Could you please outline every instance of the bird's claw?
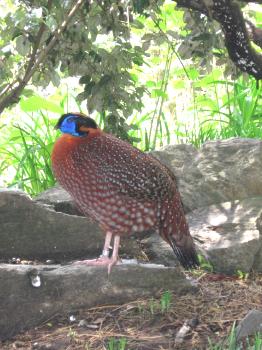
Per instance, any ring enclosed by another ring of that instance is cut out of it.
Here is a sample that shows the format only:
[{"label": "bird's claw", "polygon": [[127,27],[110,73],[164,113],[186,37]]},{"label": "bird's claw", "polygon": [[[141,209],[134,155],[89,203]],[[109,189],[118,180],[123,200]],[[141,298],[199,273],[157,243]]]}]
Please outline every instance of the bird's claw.
[{"label": "bird's claw", "polygon": [[108,275],[111,273],[112,269],[113,266],[119,264],[117,263],[121,263],[121,261],[118,257],[117,259],[105,257],[106,256],[100,256],[100,257],[96,259],[86,260],[77,261],[73,262],[73,265],[79,265],[98,266],[108,266]]}]

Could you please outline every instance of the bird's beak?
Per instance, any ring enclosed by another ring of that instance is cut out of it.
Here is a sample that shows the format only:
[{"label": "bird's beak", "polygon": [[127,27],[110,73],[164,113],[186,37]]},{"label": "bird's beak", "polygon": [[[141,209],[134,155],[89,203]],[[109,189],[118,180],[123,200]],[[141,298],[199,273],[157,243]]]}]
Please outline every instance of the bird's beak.
[{"label": "bird's beak", "polygon": [[54,130],[55,128],[57,130],[59,127],[59,123],[58,123],[54,126]]}]

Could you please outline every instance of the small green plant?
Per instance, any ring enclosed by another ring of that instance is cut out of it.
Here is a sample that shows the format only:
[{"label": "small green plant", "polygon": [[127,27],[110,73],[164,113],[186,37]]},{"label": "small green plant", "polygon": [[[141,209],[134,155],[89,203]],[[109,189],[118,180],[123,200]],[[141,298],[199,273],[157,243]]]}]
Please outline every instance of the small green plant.
[{"label": "small green plant", "polygon": [[209,344],[209,346],[208,350],[239,350],[241,349],[237,347],[236,335],[235,326],[235,322],[234,322],[229,335],[227,339],[220,344],[214,344],[210,339],[208,340]]},{"label": "small green plant", "polygon": [[171,303],[171,295],[170,291],[165,291],[162,295],[160,300],[161,310],[162,313],[165,313],[169,311]]},{"label": "small green plant", "polygon": [[149,303],[149,308],[151,315],[154,315],[158,307],[158,305],[155,300],[156,299],[152,298],[150,299],[148,305]]},{"label": "small green plant", "polygon": [[139,302],[138,303],[137,305],[138,311],[140,314],[144,312],[145,309],[143,304]]},{"label": "small green plant", "polygon": [[254,344],[254,349],[252,350],[261,350],[262,348],[262,333],[258,333],[255,335]]},{"label": "small green plant", "polygon": [[137,305],[139,313],[146,317],[148,317],[148,313],[152,314],[150,315],[152,316],[160,312],[165,313],[169,311],[170,309],[172,296],[170,291],[167,291],[163,292],[160,298],[160,300],[152,298],[151,298],[146,302],[148,303],[138,303],[138,305]]},{"label": "small green plant", "polygon": [[119,350],[125,350],[126,348],[127,342],[126,338],[122,337],[124,338],[120,338],[119,341]]},{"label": "small green plant", "polygon": [[69,331],[67,335],[69,337],[71,342],[76,342],[76,340],[77,334],[75,330],[74,330],[70,327]]},{"label": "small green plant", "polygon": [[249,274],[250,273],[246,272],[240,270],[237,270],[236,275],[237,275],[239,279],[246,280],[248,279],[249,275]]},{"label": "small green plant", "polygon": [[126,338],[122,337],[122,338],[117,339],[113,337],[111,337],[108,342],[107,347],[108,350],[125,350],[126,348],[127,342]]},{"label": "small green plant", "polygon": [[108,342],[107,347],[108,350],[117,350],[117,340],[115,338],[111,337]]},{"label": "small green plant", "polygon": [[[246,346],[242,346],[241,342],[237,342],[236,333],[236,326],[235,322],[234,322],[229,335],[225,340],[218,344],[214,344],[209,338],[209,346],[207,350],[244,350],[242,349],[249,350],[261,350],[262,348],[262,334],[258,333],[255,336],[253,341],[251,342],[249,338],[248,338],[244,340]],[[253,345],[250,344],[253,343]]]},{"label": "small green plant", "polygon": [[198,258],[200,265],[200,267],[204,270],[209,272],[213,272],[214,270],[213,266],[212,265],[203,255],[199,254],[198,253]]}]

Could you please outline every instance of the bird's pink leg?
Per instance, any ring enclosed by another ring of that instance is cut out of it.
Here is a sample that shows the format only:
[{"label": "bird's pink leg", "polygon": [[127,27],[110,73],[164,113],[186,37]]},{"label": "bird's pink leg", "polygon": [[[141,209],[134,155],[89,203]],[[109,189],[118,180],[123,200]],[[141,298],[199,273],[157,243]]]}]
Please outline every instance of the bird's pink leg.
[{"label": "bird's pink leg", "polygon": [[114,244],[112,256],[110,260],[111,260],[109,264],[108,265],[108,273],[109,275],[111,271],[113,266],[117,263],[119,259],[118,254],[120,242],[120,237],[119,235],[115,235],[114,238]]},{"label": "bird's pink leg", "polygon": [[109,251],[111,247],[112,232],[111,234],[111,232],[107,232],[106,235],[103,249],[101,257],[109,257]]},{"label": "bird's pink leg", "polygon": [[111,232],[107,232],[106,234],[104,246],[102,253],[100,257],[96,259],[77,261],[73,263],[76,264],[83,264],[91,266],[108,266],[108,273],[109,275],[111,271],[113,266],[117,263],[118,259],[118,253],[120,241],[120,236],[116,235],[115,237],[114,235],[114,241],[113,252],[111,258],[109,258],[109,253],[110,245],[112,237],[112,233]]}]

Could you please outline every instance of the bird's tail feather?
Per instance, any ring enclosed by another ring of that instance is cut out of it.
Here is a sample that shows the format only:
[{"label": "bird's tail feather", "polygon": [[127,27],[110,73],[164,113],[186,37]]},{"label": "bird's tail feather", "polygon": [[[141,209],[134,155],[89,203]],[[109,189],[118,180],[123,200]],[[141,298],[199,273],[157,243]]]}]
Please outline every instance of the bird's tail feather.
[{"label": "bird's tail feather", "polygon": [[191,237],[191,236],[186,237],[187,244],[185,244],[181,247],[178,246],[172,236],[171,236],[169,242],[177,258],[181,264],[185,269],[189,269],[198,267],[199,266],[199,262],[197,254],[194,245],[193,241]]},{"label": "bird's tail feather", "polygon": [[182,266],[187,269],[190,268],[196,268],[199,264],[198,258],[193,240],[190,234],[184,211],[182,205],[180,197],[178,192],[176,192],[175,197],[172,202],[165,202],[162,207],[161,223],[160,230],[160,234],[164,240],[165,240],[169,243]]}]

